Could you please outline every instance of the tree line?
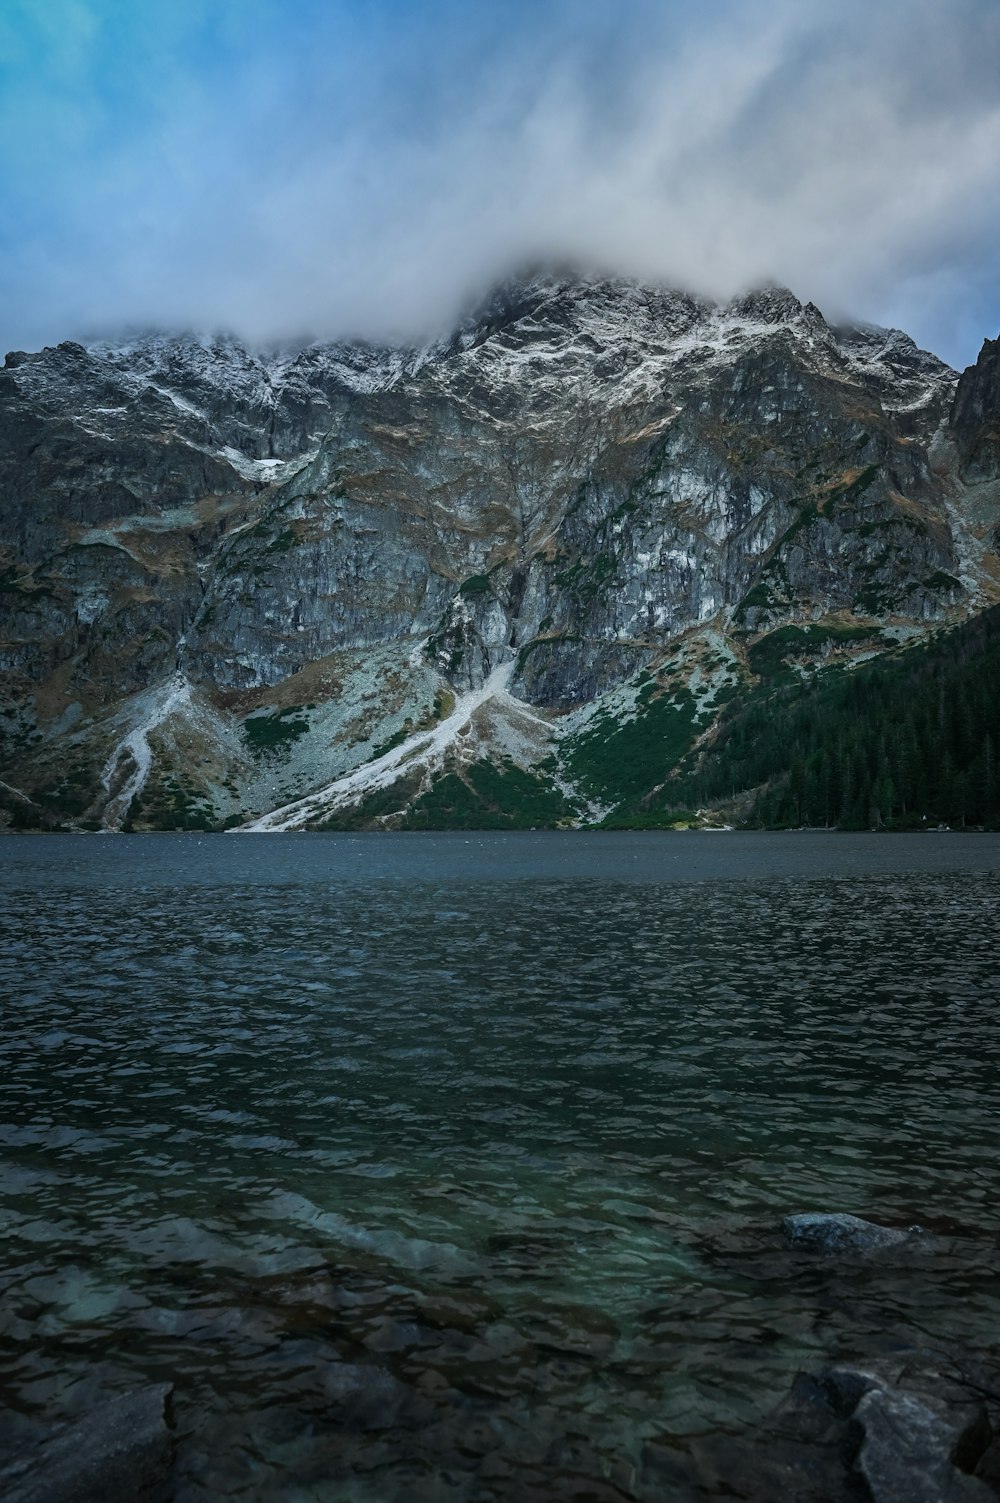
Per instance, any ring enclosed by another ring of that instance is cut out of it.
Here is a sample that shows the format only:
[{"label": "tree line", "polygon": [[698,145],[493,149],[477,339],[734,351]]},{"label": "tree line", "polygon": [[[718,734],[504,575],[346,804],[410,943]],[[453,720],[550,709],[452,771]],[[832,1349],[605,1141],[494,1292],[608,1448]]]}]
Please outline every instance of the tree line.
[{"label": "tree line", "polygon": [[932,825],[1000,827],[1000,606],[918,647],[897,649],[862,667],[829,667],[804,680],[789,670],[730,707],[700,759],[666,784],[655,801],[663,807],[691,808],[729,803],[742,804],[742,823],[766,828],[813,825],[850,829],[922,827]]}]

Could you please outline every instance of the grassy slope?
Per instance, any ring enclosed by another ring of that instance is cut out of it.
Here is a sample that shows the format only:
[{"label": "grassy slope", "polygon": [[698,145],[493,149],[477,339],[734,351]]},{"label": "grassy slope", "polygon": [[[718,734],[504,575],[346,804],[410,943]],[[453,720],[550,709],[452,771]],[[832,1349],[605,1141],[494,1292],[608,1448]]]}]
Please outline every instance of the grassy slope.
[{"label": "grassy slope", "polygon": [[373,795],[356,808],[333,817],[322,826],[326,829],[369,829],[378,822],[387,820],[393,827],[407,830],[462,829],[499,830],[553,828],[572,819],[576,812],[545,771],[527,772],[508,760],[499,765],[481,759],[459,771],[451,771],[438,776],[429,790],[421,794],[416,787],[403,782]]},{"label": "grassy slope", "polygon": [[[634,716],[622,722],[599,708],[586,728],[562,744],[560,773],[587,799],[610,809],[602,824],[622,828],[666,827],[702,816],[756,827],[823,826],[907,828],[945,823],[1000,828],[1000,606],[912,648],[892,648],[860,666],[812,666],[827,647],[884,645],[877,628],[780,628],[748,646],[748,676],[700,703],[676,677],[664,684],[650,677],[639,684]],[[499,765],[483,761],[439,775],[428,792],[412,777],[328,821],[324,828],[485,829],[551,828],[579,820],[580,811],[554,781],[555,763],[527,772],[506,761]],[[219,817],[183,772],[165,766],[136,802],[130,824],[157,828],[221,828]],[[95,792],[83,769],[72,768],[59,786],[36,793],[34,807],[8,794],[0,803],[11,828],[51,828],[78,821]],[[248,747],[259,756],[277,756],[302,730],[294,709],[249,721]]]}]

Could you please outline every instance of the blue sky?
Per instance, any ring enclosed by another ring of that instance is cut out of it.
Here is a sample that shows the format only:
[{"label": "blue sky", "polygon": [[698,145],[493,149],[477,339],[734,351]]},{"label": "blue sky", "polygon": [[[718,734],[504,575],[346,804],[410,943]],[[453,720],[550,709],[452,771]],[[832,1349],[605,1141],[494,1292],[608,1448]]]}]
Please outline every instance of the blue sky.
[{"label": "blue sky", "polygon": [[996,0],[699,0],[408,0],[0,0],[0,342],[8,349],[138,325],[228,327],[252,339],[301,335],[414,336],[446,326],[469,296],[519,262],[546,257],[595,264],[724,296],[773,278],[837,316],[896,323],[958,365],[974,359],[982,339],[1000,330],[1000,3]]}]

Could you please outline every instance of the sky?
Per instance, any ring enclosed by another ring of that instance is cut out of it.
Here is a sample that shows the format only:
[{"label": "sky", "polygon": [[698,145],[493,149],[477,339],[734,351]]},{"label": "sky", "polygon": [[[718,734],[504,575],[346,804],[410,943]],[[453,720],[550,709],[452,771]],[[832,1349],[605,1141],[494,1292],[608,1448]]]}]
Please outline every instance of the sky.
[{"label": "sky", "polygon": [[446,329],[475,296],[518,267],[552,261],[649,278],[722,299],[766,281],[787,285],[830,317],[897,325],[960,368],[1000,329],[1000,0],[526,0],[0,0],[0,345],[6,350],[148,326],[230,330],[252,341],[302,337],[416,338]]}]

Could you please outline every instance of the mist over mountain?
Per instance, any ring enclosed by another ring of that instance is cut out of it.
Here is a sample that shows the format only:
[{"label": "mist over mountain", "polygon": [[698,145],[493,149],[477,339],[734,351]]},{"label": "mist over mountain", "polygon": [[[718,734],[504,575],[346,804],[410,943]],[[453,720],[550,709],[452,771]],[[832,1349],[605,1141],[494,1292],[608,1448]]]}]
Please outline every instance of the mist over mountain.
[{"label": "mist over mountain", "polygon": [[566,259],[725,300],[769,280],[806,290],[830,318],[901,326],[956,366],[974,360],[982,334],[1000,327],[994,251],[1000,229],[1000,15],[990,0],[890,0],[874,9],[857,1],[781,0],[764,8],[738,0],[696,9],[673,3],[504,0],[488,7],[430,4],[233,4],[112,7],[52,0],[44,7],[14,0],[0,20],[0,294],[3,346],[26,348],[142,327],[230,329],[249,344],[295,336],[420,342],[455,323],[469,298],[522,262]]}]

